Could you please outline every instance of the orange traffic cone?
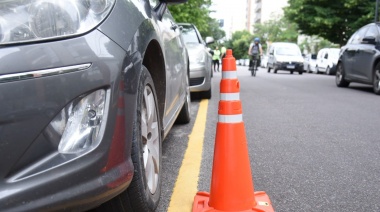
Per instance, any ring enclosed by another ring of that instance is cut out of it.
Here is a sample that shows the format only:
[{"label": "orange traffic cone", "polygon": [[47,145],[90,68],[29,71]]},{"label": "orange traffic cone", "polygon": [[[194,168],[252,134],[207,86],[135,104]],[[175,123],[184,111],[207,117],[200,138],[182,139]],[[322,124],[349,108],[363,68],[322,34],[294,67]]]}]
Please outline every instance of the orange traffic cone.
[{"label": "orange traffic cone", "polygon": [[198,192],[194,199],[192,212],[221,212],[226,211],[243,212],[256,211],[269,212],[274,211],[270,200],[267,194],[262,191],[255,193],[252,178],[244,125],[242,118],[242,107],[240,99],[240,85],[237,78],[235,58],[232,55],[232,50],[228,49],[226,57],[222,60],[222,79],[220,85],[220,96],[217,129],[215,141],[214,157],[210,193],[204,192]]}]

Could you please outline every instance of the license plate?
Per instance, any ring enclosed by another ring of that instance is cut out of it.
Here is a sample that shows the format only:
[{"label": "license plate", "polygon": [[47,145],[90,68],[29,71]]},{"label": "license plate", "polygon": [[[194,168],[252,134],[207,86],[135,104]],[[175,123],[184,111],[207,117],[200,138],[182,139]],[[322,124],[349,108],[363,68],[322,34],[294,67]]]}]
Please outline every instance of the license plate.
[{"label": "license plate", "polygon": [[296,67],[293,65],[287,65],[287,68],[290,69],[294,69]]}]

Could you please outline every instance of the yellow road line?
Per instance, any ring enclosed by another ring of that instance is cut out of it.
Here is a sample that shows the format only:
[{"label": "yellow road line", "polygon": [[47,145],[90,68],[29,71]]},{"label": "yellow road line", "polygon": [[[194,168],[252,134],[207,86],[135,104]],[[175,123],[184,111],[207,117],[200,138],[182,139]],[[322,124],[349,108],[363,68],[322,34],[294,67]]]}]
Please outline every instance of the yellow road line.
[{"label": "yellow road line", "polygon": [[188,146],[184,156],[174,188],[170,203],[169,205],[168,212],[189,212],[192,210],[192,206],[194,198],[198,190],[198,179],[199,175],[202,156],[203,147],[204,135],[206,124],[208,104],[208,100],[201,100],[197,116],[191,133],[189,136]]}]

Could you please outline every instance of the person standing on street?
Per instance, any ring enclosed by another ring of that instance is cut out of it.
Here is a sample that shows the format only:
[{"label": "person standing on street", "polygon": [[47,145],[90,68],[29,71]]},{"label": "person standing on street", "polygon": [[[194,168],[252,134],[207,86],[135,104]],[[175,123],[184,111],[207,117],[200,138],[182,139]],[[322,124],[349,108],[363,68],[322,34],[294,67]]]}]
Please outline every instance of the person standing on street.
[{"label": "person standing on street", "polygon": [[223,44],[221,48],[221,56],[222,54],[221,59],[223,59],[226,55],[226,48]]},{"label": "person standing on street", "polygon": [[[221,52],[218,48],[217,46],[214,51],[213,58],[212,56],[213,62],[213,70],[214,72],[218,71],[219,73],[219,63]],[[217,68],[216,70],[216,66],[217,64]]]}]

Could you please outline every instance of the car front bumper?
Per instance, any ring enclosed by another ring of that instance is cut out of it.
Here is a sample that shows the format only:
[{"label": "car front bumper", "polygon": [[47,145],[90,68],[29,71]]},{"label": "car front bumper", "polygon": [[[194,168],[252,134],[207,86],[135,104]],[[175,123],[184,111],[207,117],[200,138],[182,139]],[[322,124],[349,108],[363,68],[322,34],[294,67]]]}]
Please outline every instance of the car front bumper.
[{"label": "car front bumper", "polygon": [[[130,56],[119,46],[98,30],[94,30],[90,33],[81,37],[64,40],[32,44],[3,47],[0,50],[0,76],[11,76],[11,74],[26,73],[31,71],[58,68],[63,68],[79,64],[92,64],[89,68],[69,73],[41,77],[32,75],[27,79],[8,79],[12,81],[0,81],[0,205],[1,211],[46,211],[69,210],[81,211],[94,207],[115,196],[127,188],[133,178],[133,165],[130,157],[133,128],[132,122],[136,109],[136,75],[137,71],[130,61]],[[58,152],[56,143],[50,141],[44,133],[45,129],[58,113],[70,102],[83,95],[99,89],[107,90],[106,116],[100,144],[94,149],[84,154],[63,154]]]},{"label": "car front bumper", "polygon": [[301,72],[305,71],[303,69],[303,63],[293,62],[277,62],[276,65],[276,69],[279,70],[283,70],[296,71],[296,72],[303,71]]},{"label": "car front bumper", "polygon": [[190,91],[193,92],[199,92],[206,91],[210,90],[211,86],[211,63],[209,68],[202,64],[190,64]]}]

